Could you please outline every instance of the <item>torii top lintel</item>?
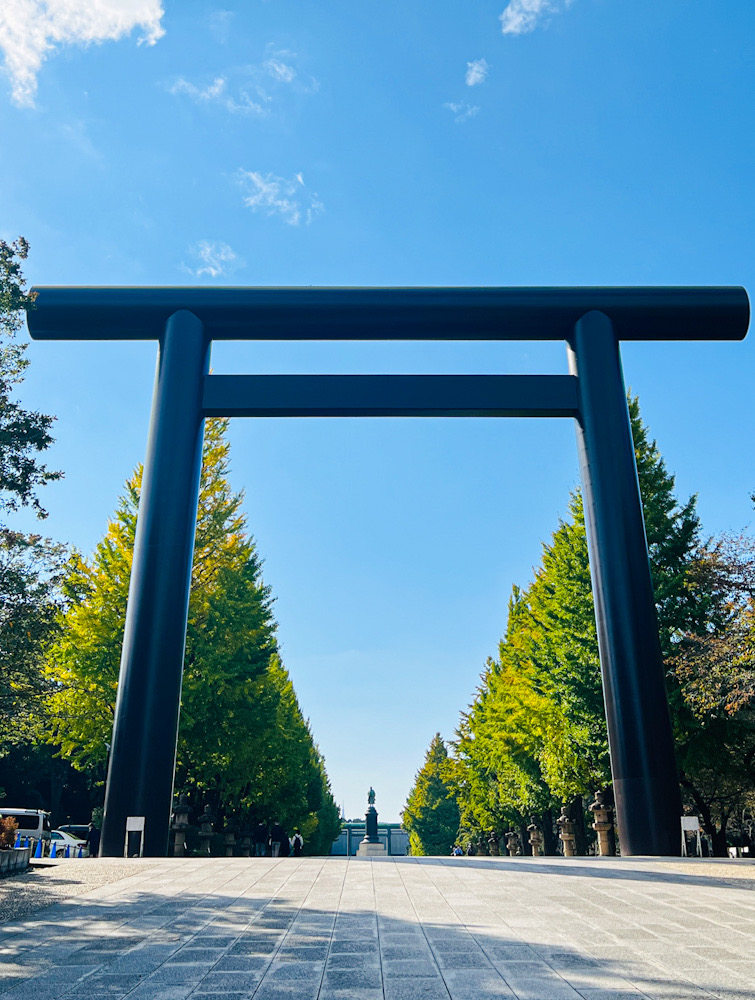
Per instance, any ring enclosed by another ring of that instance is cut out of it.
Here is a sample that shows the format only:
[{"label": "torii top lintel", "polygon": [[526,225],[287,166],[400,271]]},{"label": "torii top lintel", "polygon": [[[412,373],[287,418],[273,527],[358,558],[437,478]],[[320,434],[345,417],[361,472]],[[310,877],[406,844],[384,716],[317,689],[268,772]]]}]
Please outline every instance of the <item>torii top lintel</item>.
[{"label": "torii top lintel", "polygon": [[49,286],[35,288],[37,307],[27,314],[31,338],[45,340],[140,340],[161,338],[168,318],[178,310],[189,310],[200,319],[210,340],[566,340],[578,319],[590,311],[600,311],[609,316],[618,339],[632,341],[742,340],[749,326],[749,301],[745,288],[733,286],[705,287],[231,287],[73,287]]}]

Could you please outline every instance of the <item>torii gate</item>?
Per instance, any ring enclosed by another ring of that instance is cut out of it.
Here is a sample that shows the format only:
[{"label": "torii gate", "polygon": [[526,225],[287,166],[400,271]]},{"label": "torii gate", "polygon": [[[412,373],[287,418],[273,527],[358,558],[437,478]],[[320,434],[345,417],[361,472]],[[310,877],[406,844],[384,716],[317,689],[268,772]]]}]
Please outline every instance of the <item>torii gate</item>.
[{"label": "torii gate", "polygon": [[[156,383],[137,527],[106,794],[101,855],[122,856],[126,817],[144,817],[144,855],[163,856],[167,854],[204,419],[209,416],[536,416],[574,417],[580,463],[619,836],[623,855],[678,855],[681,805],[641,503],[619,349],[619,340],[742,340],[750,322],[746,290],[738,287],[666,288],[369,288],[41,287],[27,321],[33,339],[156,339],[159,343]],[[566,340],[570,375],[356,375],[209,375],[210,344],[214,340]]]}]

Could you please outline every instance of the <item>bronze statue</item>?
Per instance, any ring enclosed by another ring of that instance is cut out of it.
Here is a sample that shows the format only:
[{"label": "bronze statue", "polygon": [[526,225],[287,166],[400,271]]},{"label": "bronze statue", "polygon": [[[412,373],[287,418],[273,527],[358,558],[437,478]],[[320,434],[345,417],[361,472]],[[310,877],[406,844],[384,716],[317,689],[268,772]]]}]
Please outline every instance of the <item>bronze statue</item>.
[{"label": "bronze statue", "polygon": [[367,800],[369,805],[374,805],[375,801],[375,793],[374,788],[370,787],[368,794]]}]

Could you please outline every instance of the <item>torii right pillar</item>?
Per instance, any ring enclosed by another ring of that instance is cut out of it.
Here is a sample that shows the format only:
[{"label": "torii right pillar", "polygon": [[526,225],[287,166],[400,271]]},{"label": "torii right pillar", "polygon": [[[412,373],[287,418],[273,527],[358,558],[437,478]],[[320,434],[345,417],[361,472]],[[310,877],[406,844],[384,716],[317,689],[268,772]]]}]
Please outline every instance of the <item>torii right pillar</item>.
[{"label": "torii right pillar", "polygon": [[579,379],[579,407],[576,428],[613,781],[620,844],[623,855],[679,855],[681,802],[643,513],[618,340],[608,316],[594,310],[578,320],[568,346],[570,371]]}]

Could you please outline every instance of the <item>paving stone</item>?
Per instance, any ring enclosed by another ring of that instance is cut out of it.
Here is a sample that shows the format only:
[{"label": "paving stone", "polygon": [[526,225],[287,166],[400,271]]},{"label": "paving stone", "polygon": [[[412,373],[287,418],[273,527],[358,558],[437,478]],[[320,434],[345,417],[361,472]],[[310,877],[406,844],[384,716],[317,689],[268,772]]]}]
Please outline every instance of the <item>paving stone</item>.
[{"label": "paving stone", "polygon": [[261,971],[266,968],[269,963],[269,956],[252,956],[235,955],[222,958],[212,967],[215,972],[242,972]]},{"label": "paving stone", "polygon": [[378,954],[378,947],[377,942],[370,941],[366,942],[359,939],[349,939],[347,940],[332,940],[330,948],[330,953],[341,953]]},{"label": "paving stone", "polygon": [[357,988],[347,989],[330,989],[323,986],[318,995],[318,1000],[384,1000],[384,995],[382,987],[378,989]]},{"label": "paving stone", "polygon": [[316,1000],[321,983],[309,984],[301,982],[293,986],[274,985],[264,982],[254,994],[254,1000]]},{"label": "paving stone", "polygon": [[226,955],[246,955],[265,954],[269,955],[274,952],[279,947],[280,939],[271,940],[241,941],[231,946]]},{"label": "paving stone", "polygon": [[194,989],[194,984],[175,985],[154,984],[143,980],[132,992],[128,994],[129,1000],[165,1000],[185,1000]]},{"label": "paving stone", "polygon": [[384,984],[384,992],[385,1000],[449,1000],[449,993],[443,981],[437,978],[423,979],[419,978],[386,980]]},{"label": "paving stone", "polygon": [[253,972],[220,972],[210,971],[200,982],[201,990],[218,992],[223,991],[250,991],[259,984],[262,977],[261,973]]},{"label": "paving stone", "polygon": [[166,963],[144,979],[151,983],[172,984],[196,983],[214,968],[211,964],[188,963],[184,964],[174,963]]},{"label": "paving stone", "polygon": [[137,974],[114,974],[98,972],[84,980],[87,989],[94,992],[113,993],[128,992],[136,987],[144,977]]},{"label": "paving stone", "polygon": [[327,958],[328,952],[328,946],[306,947],[289,947],[285,943],[276,954],[276,961],[299,961],[304,962],[323,961]]},{"label": "paving stone", "polygon": [[326,970],[323,979],[323,986],[330,990],[337,989],[380,989],[382,985],[382,978],[379,966],[358,970]]},{"label": "paving stone", "polygon": [[201,992],[195,992],[190,996],[199,998],[200,997],[204,1000],[249,1000],[250,994],[248,990],[241,992],[213,992],[209,993]]},{"label": "paving stone", "polygon": [[403,978],[407,977],[418,978],[430,978],[433,976],[439,976],[438,970],[434,963],[427,961],[401,960],[382,961],[383,975],[385,979],[392,978]]},{"label": "paving stone", "polygon": [[380,953],[382,961],[399,960],[417,960],[432,961],[432,954],[426,943],[422,942],[422,944],[402,945],[388,945],[380,948]]}]

